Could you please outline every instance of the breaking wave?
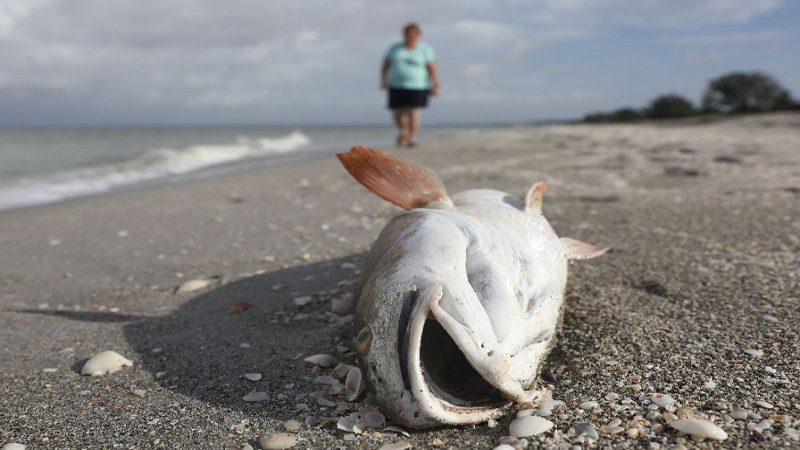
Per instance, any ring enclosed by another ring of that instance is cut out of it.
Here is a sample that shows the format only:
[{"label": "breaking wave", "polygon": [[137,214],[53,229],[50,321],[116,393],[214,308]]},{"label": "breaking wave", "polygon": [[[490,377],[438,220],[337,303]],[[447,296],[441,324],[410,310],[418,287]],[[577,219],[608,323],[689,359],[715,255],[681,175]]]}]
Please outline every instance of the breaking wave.
[{"label": "breaking wave", "polygon": [[279,138],[254,138],[239,137],[234,143],[221,145],[196,145],[178,149],[165,148],[149,150],[132,159],[112,164],[74,169],[33,177],[18,178],[0,182],[0,209],[6,209],[59,201],[67,198],[109,191],[114,188],[136,184],[188,173],[212,166],[260,156],[289,153],[310,144],[311,140],[301,132],[296,131]]}]

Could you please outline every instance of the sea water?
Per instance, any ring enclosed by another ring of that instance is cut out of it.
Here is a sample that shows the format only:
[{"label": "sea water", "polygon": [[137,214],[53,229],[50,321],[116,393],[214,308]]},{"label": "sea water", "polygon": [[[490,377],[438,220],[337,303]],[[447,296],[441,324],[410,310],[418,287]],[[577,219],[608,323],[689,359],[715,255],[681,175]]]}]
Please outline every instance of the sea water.
[{"label": "sea water", "polygon": [[[210,126],[196,127],[177,127],[61,128],[0,128],[0,210],[56,202],[69,198],[151,183],[171,182],[189,177],[208,176],[267,165],[274,165],[346,151],[353,145],[386,146],[393,142],[396,131],[391,126],[301,126],[297,127],[227,126]],[[487,126],[428,126],[423,129],[420,139],[454,136],[466,133],[479,133],[492,128]]]}]

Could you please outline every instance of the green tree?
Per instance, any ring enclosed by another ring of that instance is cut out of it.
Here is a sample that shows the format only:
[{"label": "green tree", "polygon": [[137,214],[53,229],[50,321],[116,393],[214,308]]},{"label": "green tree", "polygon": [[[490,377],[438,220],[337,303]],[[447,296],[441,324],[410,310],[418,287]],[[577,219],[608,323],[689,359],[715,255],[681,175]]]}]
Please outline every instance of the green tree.
[{"label": "green tree", "polygon": [[681,96],[676,94],[667,94],[652,99],[646,111],[647,116],[654,119],[677,118],[691,116],[695,111],[693,104],[688,100]]},{"label": "green tree", "polygon": [[784,88],[772,77],[766,74],[758,72],[734,72],[711,80],[703,96],[702,105],[704,110],[727,113],[756,112],[764,112],[790,109],[795,105],[788,90]]}]

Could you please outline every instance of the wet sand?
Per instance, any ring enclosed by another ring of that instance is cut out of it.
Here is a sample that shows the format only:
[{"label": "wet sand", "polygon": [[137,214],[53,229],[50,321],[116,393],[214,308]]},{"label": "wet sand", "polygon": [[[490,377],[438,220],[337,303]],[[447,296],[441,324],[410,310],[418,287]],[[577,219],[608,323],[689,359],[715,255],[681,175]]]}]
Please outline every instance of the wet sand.
[{"label": "wet sand", "polygon": [[[308,395],[323,388],[313,380],[321,372],[303,364],[303,356],[325,352],[352,363],[352,331],[347,318],[330,313],[330,301],[353,291],[365,253],[385,222],[400,211],[359,187],[332,157],[165,186],[150,187],[0,213],[0,443],[19,442],[36,448],[240,448],[247,443],[257,448],[260,434],[283,430],[284,420],[315,418],[296,432],[299,448],[377,448],[391,442],[409,442],[418,448],[493,448],[506,433],[513,413],[491,428],[484,425],[412,433],[410,438],[374,429],[348,443],[330,420],[346,414],[322,408]],[[571,264],[564,321],[556,347],[546,364],[555,377],[553,397],[567,403],[551,416],[555,429],[527,441],[550,448],[571,442],[570,429],[574,422],[589,422],[598,428],[617,418],[627,430],[636,418],[642,429],[636,436],[600,434],[597,446],[698,446],[696,442],[671,430],[661,414],[650,414],[649,394],[663,393],[725,428],[730,438],[711,447],[740,447],[764,438],[768,447],[798,446],[789,429],[800,429],[798,324],[800,305],[800,114],[780,114],[709,123],[550,126],[506,129],[487,135],[423,142],[417,149],[389,151],[436,169],[450,191],[486,186],[521,194],[535,181],[548,181],[544,211],[558,233],[614,249],[599,259]],[[103,377],[80,376],[83,361],[108,348],[134,361],[134,367]],[[183,295],[174,292],[185,280],[210,279],[210,287]],[[270,401],[247,403],[241,397],[252,391],[268,392]],[[770,428],[753,433],[746,427],[776,415]],[[225,313],[237,301],[253,305],[238,314]],[[588,399],[600,402],[597,409],[585,412],[577,406]],[[752,413],[747,420],[733,420],[731,413],[740,408]],[[313,303],[297,308],[292,299],[309,295]],[[264,373],[260,382],[242,378],[246,372]]]}]

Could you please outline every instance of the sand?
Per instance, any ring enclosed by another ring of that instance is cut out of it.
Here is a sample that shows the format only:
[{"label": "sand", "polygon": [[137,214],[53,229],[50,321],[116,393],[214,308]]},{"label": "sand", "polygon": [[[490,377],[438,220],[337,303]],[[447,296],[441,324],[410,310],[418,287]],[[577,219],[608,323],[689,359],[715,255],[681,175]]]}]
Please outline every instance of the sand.
[{"label": "sand", "polygon": [[[315,416],[318,420],[296,432],[299,448],[377,448],[387,443],[408,441],[418,448],[493,448],[507,432],[513,413],[491,428],[485,425],[412,433],[410,438],[388,433],[362,435],[347,443],[334,423],[321,420],[345,415],[321,409],[308,394],[321,388],[313,379],[324,371],[303,365],[303,357],[325,352],[352,363],[352,331],[345,318],[329,313],[330,301],[353,290],[365,253],[381,228],[398,210],[360,188],[331,157],[212,178],[138,189],[0,213],[0,445],[16,441],[37,448],[240,448],[247,443],[257,448],[260,434],[284,431],[284,421]],[[618,417],[626,430],[637,415],[643,430],[637,436],[600,434],[597,446],[698,445],[668,427],[662,407],[648,419],[650,393],[663,393],[723,427],[730,438],[707,445],[733,448],[763,438],[770,447],[800,445],[787,430],[800,428],[798,324],[800,305],[800,114],[782,114],[707,123],[522,127],[482,135],[423,142],[417,149],[391,151],[436,169],[450,191],[486,186],[522,194],[532,182],[548,181],[544,210],[558,233],[614,249],[604,257],[571,265],[564,322],[556,347],[545,365],[555,378],[553,397],[567,404],[553,411],[554,429],[528,440],[549,447],[570,442],[569,429],[578,421],[599,427]],[[80,369],[89,356],[111,349],[134,361],[133,366],[103,377],[80,376]],[[175,288],[194,278],[210,281],[208,288],[177,294]],[[766,429],[746,430],[774,414],[790,415]],[[266,391],[268,401],[244,402],[243,395]],[[731,415],[740,407],[752,413],[749,419],[734,421]],[[296,307],[293,298],[311,295],[312,303]],[[577,406],[593,399],[600,407],[584,411]],[[244,373],[263,373],[260,381],[244,379]]]}]

